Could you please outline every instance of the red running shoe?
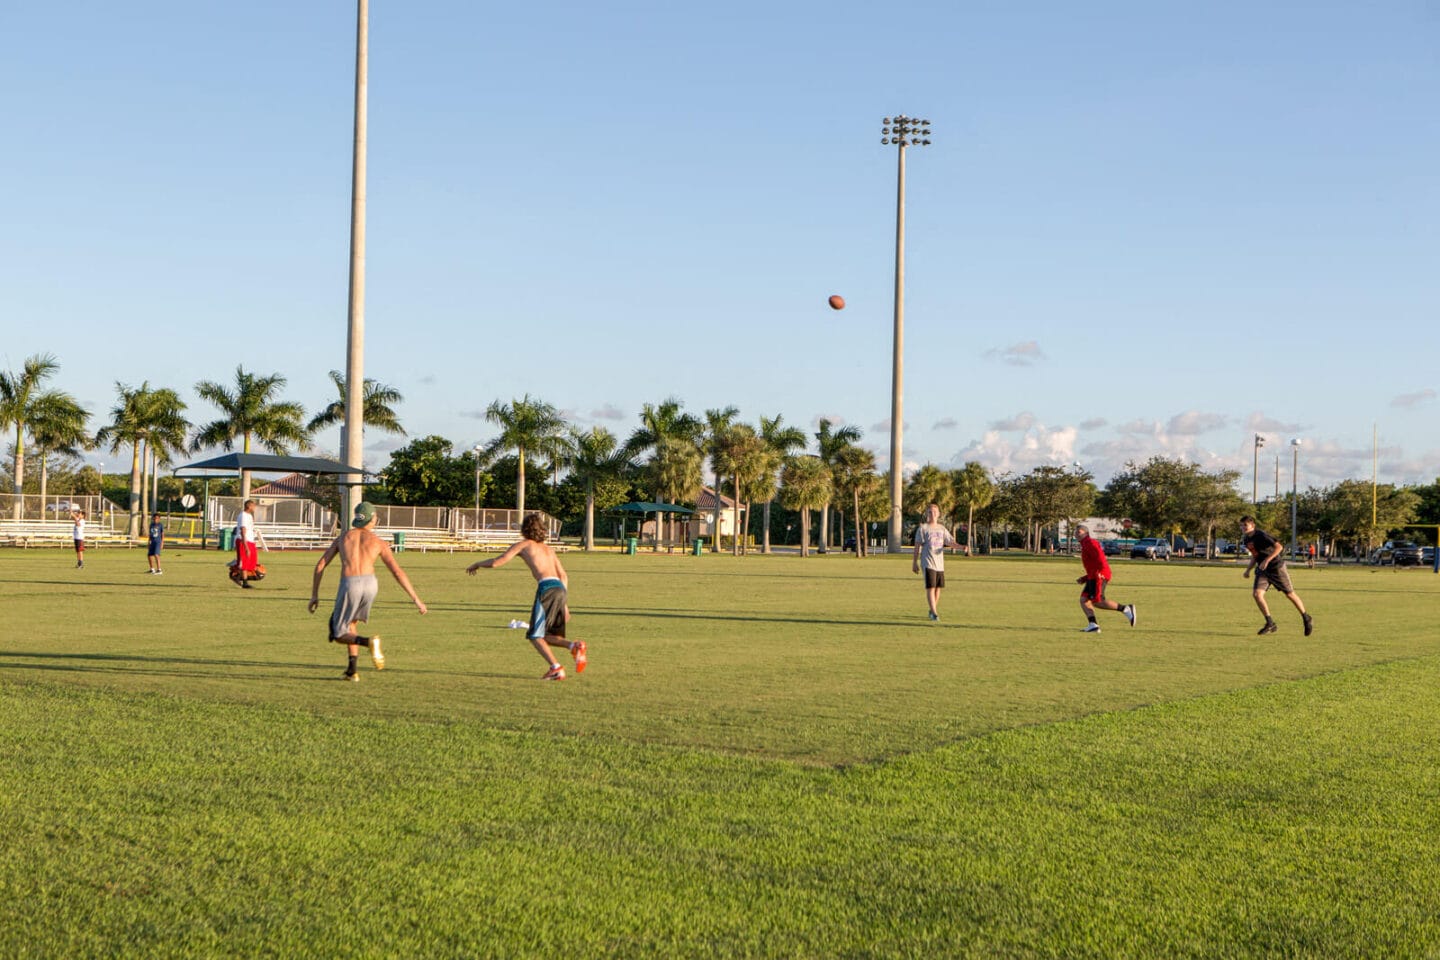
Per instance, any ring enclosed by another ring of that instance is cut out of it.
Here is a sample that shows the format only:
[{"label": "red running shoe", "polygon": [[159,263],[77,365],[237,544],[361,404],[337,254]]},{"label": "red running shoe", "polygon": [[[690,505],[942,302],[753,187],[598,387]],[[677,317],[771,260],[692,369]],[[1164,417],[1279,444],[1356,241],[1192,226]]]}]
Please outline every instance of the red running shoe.
[{"label": "red running shoe", "polygon": [[588,661],[587,654],[587,646],[584,641],[577,640],[572,643],[570,650],[575,662],[575,672],[578,674],[584,672],[587,666]]},{"label": "red running shoe", "polygon": [[566,679],[565,673],[562,667],[557,664],[548,670],[546,674],[542,677],[542,680],[553,681],[562,681]]}]

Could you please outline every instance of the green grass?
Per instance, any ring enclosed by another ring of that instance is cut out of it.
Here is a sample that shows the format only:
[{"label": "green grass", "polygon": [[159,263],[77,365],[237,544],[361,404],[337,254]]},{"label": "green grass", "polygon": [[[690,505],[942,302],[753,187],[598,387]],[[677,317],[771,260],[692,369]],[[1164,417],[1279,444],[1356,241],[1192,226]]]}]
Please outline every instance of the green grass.
[{"label": "green grass", "polygon": [[1118,563],[1113,596],[1140,605],[1139,628],[1110,613],[1098,638],[1080,635],[1075,562],[1004,559],[953,561],[939,624],[930,624],[907,559],[569,556],[574,633],[591,642],[592,669],[566,684],[538,683],[543,664],[507,620],[525,614],[532,586],[522,569],[463,576],[468,556],[403,556],[432,613],[422,620],[387,582],[371,626],[386,637],[390,669],[341,684],[342,649],[325,643],[323,616],[304,613],[312,555],[267,555],[271,576],[254,592],[227,586],[216,553],[174,553],[163,578],[146,576],[138,553],[98,550],[81,572],[58,551],[0,551],[0,592],[7,626],[0,656],[0,955],[671,956],[1435,956],[1440,950],[1436,796],[1440,579],[1417,571],[1295,570],[1319,629],[1307,640],[1292,609],[1276,609],[1282,633],[1257,639],[1258,618],[1237,568]]}]

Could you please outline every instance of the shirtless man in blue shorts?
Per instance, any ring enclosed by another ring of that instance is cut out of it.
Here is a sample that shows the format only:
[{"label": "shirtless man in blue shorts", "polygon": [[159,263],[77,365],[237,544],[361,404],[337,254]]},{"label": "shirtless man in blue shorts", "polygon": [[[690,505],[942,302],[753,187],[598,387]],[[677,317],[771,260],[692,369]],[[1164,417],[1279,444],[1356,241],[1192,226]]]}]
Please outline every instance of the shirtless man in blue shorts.
[{"label": "shirtless man in blue shorts", "polygon": [[550,667],[542,680],[564,680],[566,676],[563,668],[550,653],[549,647],[563,647],[574,656],[576,674],[583,672],[587,665],[587,647],[584,641],[566,639],[567,624],[570,617],[568,606],[568,577],[555,551],[546,543],[547,533],[543,516],[534,513],[526,515],[521,526],[522,538],[499,556],[474,563],[465,569],[472,577],[480,568],[499,568],[518,555],[526,563],[538,583],[527,637]]}]

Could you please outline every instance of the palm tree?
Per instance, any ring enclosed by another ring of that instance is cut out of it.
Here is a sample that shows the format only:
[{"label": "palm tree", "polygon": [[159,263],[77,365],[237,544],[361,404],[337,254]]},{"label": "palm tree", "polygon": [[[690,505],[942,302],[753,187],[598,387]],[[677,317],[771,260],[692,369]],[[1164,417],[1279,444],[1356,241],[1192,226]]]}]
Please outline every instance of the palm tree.
[{"label": "palm tree", "polygon": [[[153,463],[157,474],[159,466],[171,463],[175,452],[182,450],[186,444],[186,436],[191,426],[181,413],[187,406],[171,388],[161,388],[144,393],[142,408],[144,427],[144,444],[149,454],[143,460],[142,469],[148,471]],[[142,489],[140,518],[146,517],[153,511],[150,499],[150,477],[142,479]]]},{"label": "palm tree", "polygon": [[29,429],[40,461],[41,475],[39,492],[43,510],[48,486],[48,455],[54,453],[74,457],[93,444],[87,430],[90,413],[69,394],[61,391],[48,391],[35,398],[29,423]]},{"label": "palm tree", "polygon": [[[815,436],[818,442],[818,457],[828,467],[832,465],[840,451],[859,440],[862,435],[858,428],[848,426],[832,431],[832,422],[827,419],[820,419]],[[821,532],[819,550],[822,554],[828,552],[829,520],[829,499],[821,506]]]},{"label": "palm tree", "polygon": [[141,473],[140,468],[140,449],[146,433],[145,397],[149,393],[148,382],[144,383],[137,389],[133,389],[122,383],[116,382],[115,387],[120,400],[111,412],[111,423],[98,432],[95,441],[97,446],[108,447],[111,453],[118,454],[121,448],[128,444],[132,452],[131,475],[127,505],[130,515],[127,535],[133,537],[138,536],[138,511],[140,500]]},{"label": "palm tree", "polygon": [[879,478],[875,473],[875,455],[869,451],[854,445],[848,446],[837,453],[832,469],[834,486],[837,494],[852,498],[856,545],[855,557],[862,558],[866,552],[863,522],[861,516],[861,502],[879,483]]},{"label": "palm tree", "polygon": [[13,517],[18,520],[23,517],[23,480],[25,461],[24,442],[27,424],[34,414],[33,406],[40,385],[58,370],[59,364],[55,357],[49,354],[38,354],[25,359],[20,372],[0,371],[0,429],[13,425],[16,435],[13,465],[14,492]]},{"label": "palm tree", "polygon": [[554,440],[563,434],[566,424],[553,405],[526,395],[522,398],[516,399],[509,405],[496,400],[485,411],[486,420],[501,427],[501,433],[482,449],[481,458],[483,462],[491,463],[505,452],[514,450],[518,459],[517,488],[517,511],[523,517],[525,506],[526,481],[525,472],[527,454],[554,450]]},{"label": "palm tree", "polygon": [[[403,402],[403,396],[397,389],[366,377],[363,382],[362,421],[365,426],[374,427],[380,431],[406,436],[405,432],[392,405]],[[344,373],[331,369],[329,376],[337,390],[339,398],[326,406],[308,422],[306,429],[312,433],[336,424],[344,424],[347,395],[347,388]]]},{"label": "palm tree", "polygon": [[[646,477],[658,499],[672,504],[684,500],[694,500],[703,482],[703,456],[699,447],[693,440],[677,437],[661,437],[646,468]],[[655,547],[658,552],[659,539],[657,535]],[[657,516],[657,534],[660,520]]]},{"label": "palm tree", "polygon": [[[696,448],[697,456],[704,432],[704,423],[692,415],[683,413],[681,400],[671,397],[658,405],[644,404],[640,416],[641,426],[632,433],[625,446],[626,453],[637,460],[641,454],[650,451],[652,463],[664,441],[673,441],[668,456],[673,457],[680,455],[673,450],[674,442],[687,443]],[[656,499],[663,499],[664,495],[656,491]],[[646,470],[653,476],[656,471]]]},{"label": "palm tree", "polygon": [[[237,366],[234,392],[213,381],[201,381],[194,386],[197,394],[217,407],[224,416],[200,428],[192,443],[193,450],[217,446],[229,452],[238,438],[241,442],[241,452],[250,453],[252,439],[276,455],[287,455],[291,447],[308,443],[309,436],[303,424],[303,407],[297,403],[277,401],[278,392],[287,382],[283,375],[256,376]],[[241,470],[241,500],[250,496],[251,475],[249,470]]]},{"label": "palm tree", "polygon": [[[773,455],[765,443],[749,425],[737,424],[728,428],[719,436],[714,459],[717,470],[731,476],[735,515],[733,552],[737,555],[743,552],[744,533],[740,520],[742,501],[758,493],[768,495],[768,489],[762,482],[767,470],[773,477],[774,463]],[[747,522],[749,503],[745,503]]]},{"label": "palm tree", "polygon": [[905,502],[918,505],[923,513],[930,503],[935,503],[940,509],[941,517],[949,517],[954,510],[956,499],[955,483],[951,474],[932,464],[926,464],[915,473],[908,484],[905,496]]},{"label": "palm tree", "polygon": [[799,511],[801,520],[801,556],[808,556],[810,535],[810,511],[829,503],[833,491],[830,468],[817,457],[808,455],[792,458],[782,471],[780,499],[783,505],[790,509]]},{"label": "palm tree", "polygon": [[[771,451],[775,454],[777,467],[784,464],[795,450],[802,449],[806,443],[805,435],[799,428],[783,426],[783,415],[778,414],[773,418],[760,417],[760,435]],[[771,506],[774,498],[774,494],[764,499],[764,513],[762,539],[762,553],[767,554],[771,553],[770,535]],[[772,470],[772,482],[774,478]]]},{"label": "palm tree", "polygon": [[584,481],[586,489],[585,517],[582,544],[585,551],[593,550],[594,534],[594,516],[597,503],[597,488],[604,491],[608,488],[614,492],[614,497],[607,495],[600,498],[602,508],[618,506],[625,498],[625,484],[621,479],[630,471],[632,462],[623,450],[617,449],[618,439],[605,428],[595,427],[588,433],[576,433],[571,437],[575,454],[570,466],[572,474]]},{"label": "palm tree", "polygon": [[721,472],[718,463],[719,449],[725,434],[739,414],[738,408],[732,405],[721,409],[708,409],[705,414],[705,436],[706,452],[710,457],[715,479],[712,524],[711,528],[715,535],[712,538],[711,552],[716,554],[719,550]]},{"label": "palm tree", "polygon": [[990,504],[994,496],[995,488],[987,470],[979,462],[971,461],[965,464],[963,468],[952,473],[953,484],[957,501],[968,508],[966,551],[967,555],[973,554],[974,532],[974,514],[977,509],[983,509]]}]

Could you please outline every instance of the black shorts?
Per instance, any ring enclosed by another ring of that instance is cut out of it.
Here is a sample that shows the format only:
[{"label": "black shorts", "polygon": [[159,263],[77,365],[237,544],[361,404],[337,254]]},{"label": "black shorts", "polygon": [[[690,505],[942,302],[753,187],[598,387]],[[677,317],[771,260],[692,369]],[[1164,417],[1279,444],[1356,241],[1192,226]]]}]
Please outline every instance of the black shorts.
[{"label": "black shorts", "polygon": [[935,589],[944,588],[945,584],[945,576],[943,570],[937,570],[926,568],[924,571],[925,585],[927,589]]},{"label": "black shorts", "polygon": [[531,614],[531,625],[527,633],[527,638],[535,640],[543,640],[546,636],[565,637],[566,633],[565,609],[568,601],[566,588],[558,580],[548,579],[538,583]]},{"label": "black shorts", "polygon": [[1082,587],[1081,599],[1087,599],[1093,602],[1100,602],[1104,600],[1104,589],[1106,581],[1102,578],[1094,578],[1092,579],[1086,579]]},{"label": "black shorts", "polygon": [[1284,561],[1276,560],[1271,562],[1268,568],[1262,569],[1257,565],[1254,572],[1255,580],[1254,590],[1260,592],[1265,591],[1272,584],[1283,593],[1288,595],[1294,592]]}]

